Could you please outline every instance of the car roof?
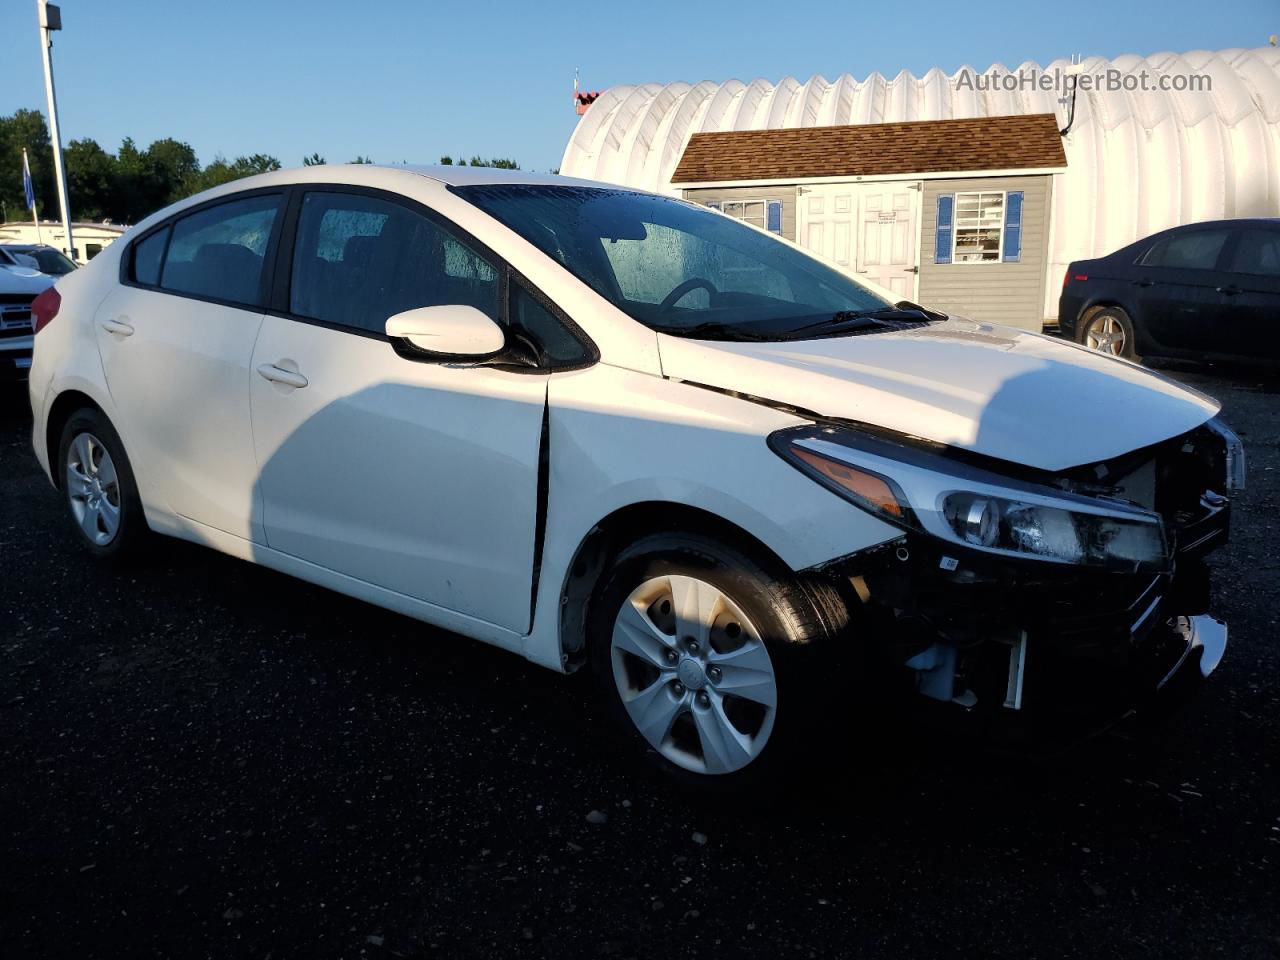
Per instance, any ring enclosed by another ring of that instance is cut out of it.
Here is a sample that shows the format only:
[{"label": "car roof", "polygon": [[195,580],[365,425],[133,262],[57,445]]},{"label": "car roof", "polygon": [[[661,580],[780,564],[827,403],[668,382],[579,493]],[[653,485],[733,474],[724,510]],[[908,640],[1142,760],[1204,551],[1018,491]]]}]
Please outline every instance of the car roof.
[{"label": "car roof", "polygon": [[405,170],[450,186],[490,185],[494,184],[517,185],[609,187],[615,186],[594,181],[551,174],[498,168],[443,165],[410,165],[374,165],[384,169]]},{"label": "car roof", "polygon": [[1180,232],[1195,229],[1221,227],[1235,227],[1249,225],[1280,226],[1280,217],[1246,217],[1244,218],[1226,218],[1217,220],[1201,221],[1186,224],[1182,224],[1169,228],[1165,232]]}]

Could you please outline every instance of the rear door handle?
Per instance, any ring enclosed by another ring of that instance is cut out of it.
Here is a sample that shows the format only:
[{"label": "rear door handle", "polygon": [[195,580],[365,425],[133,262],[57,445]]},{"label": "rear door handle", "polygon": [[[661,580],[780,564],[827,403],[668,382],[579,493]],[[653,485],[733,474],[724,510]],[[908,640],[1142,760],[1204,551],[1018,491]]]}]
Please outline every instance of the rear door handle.
[{"label": "rear door handle", "polygon": [[1140,287],[1147,287],[1154,286],[1156,282],[1148,279],[1134,280],[1133,285]]},{"label": "rear door handle", "polygon": [[1234,285],[1218,286],[1215,290],[1223,295],[1234,296],[1243,292],[1240,288]]},{"label": "rear door handle", "polygon": [[305,376],[298,372],[284,369],[274,364],[264,363],[257,367],[257,372],[265,379],[271,382],[279,383],[299,389],[307,386],[309,382]]},{"label": "rear door handle", "polygon": [[131,336],[134,332],[133,326],[123,320],[118,320],[113,319],[101,321],[101,326],[106,332],[123,337]]}]

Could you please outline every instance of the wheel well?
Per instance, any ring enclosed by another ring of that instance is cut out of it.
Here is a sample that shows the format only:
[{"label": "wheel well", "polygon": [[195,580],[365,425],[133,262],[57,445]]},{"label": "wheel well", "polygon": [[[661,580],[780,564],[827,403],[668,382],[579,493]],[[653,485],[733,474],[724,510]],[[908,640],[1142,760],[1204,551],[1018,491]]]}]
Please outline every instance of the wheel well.
[{"label": "wheel well", "polygon": [[[750,552],[768,568],[777,570],[780,576],[791,572],[790,567],[769,547],[741,527],[713,513],[683,504],[652,501],[628,505],[607,516],[594,526],[578,547],[565,578],[560,597],[560,641],[562,666],[572,673],[586,661],[586,629],[596,588],[614,556],[641,536],[666,531],[698,533]],[[806,589],[806,593],[817,603],[819,591]]]},{"label": "wheel well", "polygon": [[51,475],[56,486],[61,489],[61,481],[57,467],[58,450],[57,446],[66,423],[77,410],[89,408],[105,414],[98,405],[86,394],[73,390],[68,390],[58,395],[51,406],[46,422],[45,440]]},{"label": "wheel well", "polygon": [[1078,340],[1087,324],[1095,314],[1107,309],[1117,309],[1129,316],[1129,311],[1121,304],[1112,300],[1104,300],[1089,305],[1080,312],[1077,322],[1076,334]]}]

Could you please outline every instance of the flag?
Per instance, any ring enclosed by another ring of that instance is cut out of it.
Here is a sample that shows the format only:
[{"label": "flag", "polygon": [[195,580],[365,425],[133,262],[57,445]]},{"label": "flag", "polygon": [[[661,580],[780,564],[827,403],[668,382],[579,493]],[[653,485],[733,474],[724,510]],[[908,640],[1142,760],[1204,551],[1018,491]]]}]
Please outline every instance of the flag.
[{"label": "flag", "polygon": [[23,185],[27,207],[34,211],[35,207],[35,195],[26,152],[24,149],[23,154]]}]

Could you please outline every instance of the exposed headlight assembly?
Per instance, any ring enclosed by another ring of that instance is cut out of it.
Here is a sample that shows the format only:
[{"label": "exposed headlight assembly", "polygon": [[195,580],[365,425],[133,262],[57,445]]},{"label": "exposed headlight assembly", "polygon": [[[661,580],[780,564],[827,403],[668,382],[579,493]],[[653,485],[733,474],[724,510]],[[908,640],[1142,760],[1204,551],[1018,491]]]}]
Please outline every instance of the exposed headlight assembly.
[{"label": "exposed headlight assembly", "polygon": [[1246,487],[1246,463],[1244,447],[1239,437],[1220,418],[1216,417],[1206,422],[1205,427],[1219,437],[1225,445],[1225,487],[1228,492],[1244,491]]},{"label": "exposed headlight assembly", "polygon": [[849,430],[819,427],[801,427],[779,431],[770,437],[770,446],[785,459],[823,485],[871,513],[895,525],[986,553],[1056,563],[1108,567],[1125,571],[1169,569],[1169,554],[1160,515],[1126,503],[1096,499],[1007,477],[951,460],[936,453]]}]

